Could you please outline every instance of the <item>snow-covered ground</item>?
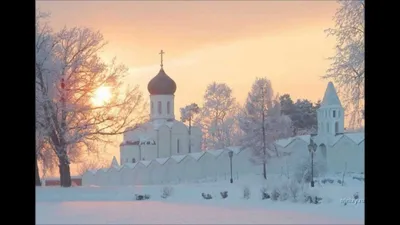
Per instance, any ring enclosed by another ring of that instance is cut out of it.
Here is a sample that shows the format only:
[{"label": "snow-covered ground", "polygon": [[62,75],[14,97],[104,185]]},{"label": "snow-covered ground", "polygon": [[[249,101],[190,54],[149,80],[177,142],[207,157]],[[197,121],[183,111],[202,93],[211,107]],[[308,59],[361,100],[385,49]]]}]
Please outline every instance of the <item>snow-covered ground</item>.
[{"label": "snow-covered ground", "polygon": [[[318,182],[312,190],[304,188],[298,192],[300,197],[302,192],[312,193],[323,198],[322,203],[317,205],[299,202],[293,202],[290,198],[284,201],[261,200],[261,188],[265,186],[270,194],[275,187],[282,187],[283,183],[282,178],[270,178],[266,183],[258,176],[247,176],[235,181],[231,185],[227,180],[210,183],[184,184],[169,186],[173,190],[171,196],[165,199],[161,198],[163,186],[88,187],[61,188],[57,187],[41,187],[36,189],[36,216],[37,224],[228,224],[348,224],[364,224],[364,203],[358,201],[344,205],[340,200],[346,198],[350,200],[357,191],[362,202],[364,194],[364,182],[346,177],[344,186],[337,183],[338,178],[334,177],[332,185],[328,182],[324,184]],[[134,194],[147,194],[151,196],[149,200],[141,201],[134,201]],[[250,191],[250,199],[243,198],[243,187],[248,187]],[[202,199],[201,193],[210,193],[214,197],[209,200]],[[220,195],[221,191],[228,191],[228,198],[222,199]]]}]

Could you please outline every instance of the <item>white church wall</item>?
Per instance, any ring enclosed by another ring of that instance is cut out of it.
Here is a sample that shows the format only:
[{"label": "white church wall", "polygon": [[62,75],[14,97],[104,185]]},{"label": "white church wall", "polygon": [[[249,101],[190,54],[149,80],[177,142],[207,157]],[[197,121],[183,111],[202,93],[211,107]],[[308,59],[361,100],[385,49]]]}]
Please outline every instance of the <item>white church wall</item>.
[{"label": "white church wall", "polygon": [[166,158],[159,158],[154,160],[160,165],[160,173],[159,171],[160,180],[159,178],[160,183],[168,183],[169,181],[168,173],[167,168],[168,170],[168,166],[167,162],[171,159],[168,157]]},{"label": "white church wall", "polygon": [[168,170],[167,168],[168,174],[167,176],[169,177],[168,182],[169,183],[179,183],[182,181],[182,177],[179,163],[180,163],[185,156],[186,155],[181,155],[177,156],[173,156],[163,165],[168,165]]},{"label": "white church wall", "polygon": [[[153,102],[153,110],[149,110],[153,112],[153,114],[150,114],[153,119],[172,118],[174,118],[174,95],[151,95],[150,98],[151,102]],[[161,102],[161,114],[159,113],[158,108],[158,102]],[[167,106],[167,102],[170,102],[170,111],[168,115]]]},{"label": "white church wall", "polygon": [[200,165],[201,171],[203,178],[216,178],[217,176],[217,164],[215,156],[211,154],[207,151],[205,151],[202,156],[198,159],[197,163]]},{"label": "white church wall", "polygon": [[168,157],[170,154],[170,145],[171,147],[170,138],[170,133],[171,131],[169,127],[165,125],[162,125],[158,130],[158,149],[159,153],[155,155],[154,159],[157,158],[161,158]]},{"label": "white church wall", "polygon": [[328,158],[328,167],[331,173],[332,172],[343,172],[345,167],[346,162],[347,164],[347,171],[352,172],[356,172],[358,165],[356,164],[359,164],[354,161],[357,157],[357,151],[358,145],[356,144],[349,138],[345,135],[344,134],[337,143],[329,148],[328,149],[329,153]]},{"label": "white church wall", "polygon": [[108,175],[109,177],[108,169],[99,169],[96,174],[97,181],[97,185],[102,186],[107,186],[108,184]]},{"label": "white church wall", "polygon": [[121,185],[121,176],[120,167],[111,167],[108,171],[108,185],[114,186]]},{"label": "white church wall", "polygon": [[192,126],[191,130],[192,148],[192,152],[198,152],[202,151],[201,147],[202,137],[202,132],[200,128],[196,126]]},{"label": "white church wall", "polygon": [[186,167],[185,168],[192,170],[192,176],[189,178],[192,180],[198,180],[204,177],[202,173],[202,166],[200,162],[199,164],[199,161],[202,157],[204,154],[204,152],[199,152],[195,153],[192,153],[188,154],[188,157],[193,159],[191,161],[193,164],[194,165],[190,166],[190,161],[187,161],[184,162],[188,164],[184,166]]},{"label": "white church wall", "polygon": [[[229,150],[223,150],[223,152],[218,156],[216,158],[217,161],[219,166],[218,173],[220,174],[217,176],[222,177],[226,177],[230,176],[230,162],[229,153],[228,155]],[[233,157],[235,157],[234,155]]]},{"label": "white church wall", "polygon": [[[121,146],[120,155],[120,163],[121,165],[125,163],[133,163],[132,159],[135,159],[136,162],[139,161],[141,151],[140,153],[140,151],[143,146],[126,144],[126,145]],[[142,151],[143,153],[143,148]]]},{"label": "white church wall", "polygon": [[89,170],[85,172],[82,176],[82,186],[96,185],[95,184],[95,173],[98,171],[93,171]]},{"label": "white church wall", "polygon": [[[171,130],[172,134],[172,154],[175,155],[184,154],[188,154],[189,142],[188,128],[183,123],[178,121],[174,123],[174,125]],[[178,139],[179,141],[179,149],[178,146]]]},{"label": "white church wall", "polygon": [[[147,160],[151,160],[157,158],[157,142],[156,145],[148,144],[142,144],[140,147],[140,157],[141,155],[140,161]],[[139,161],[139,156],[138,159],[137,161]]]},{"label": "white church wall", "polygon": [[163,179],[163,169],[162,165],[159,164],[157,160],[152,160],[150,164],[148,165],[147,169],[149,172],[149,184],[158,184],[162,183]]},{"label": "white church wall", "polygon": [[121,177],[121,184],[124,185],[133,185],[134,183],[134,175],[133,168],[138,164],[134,164],[128,163],[123,165],[119,172]]}]

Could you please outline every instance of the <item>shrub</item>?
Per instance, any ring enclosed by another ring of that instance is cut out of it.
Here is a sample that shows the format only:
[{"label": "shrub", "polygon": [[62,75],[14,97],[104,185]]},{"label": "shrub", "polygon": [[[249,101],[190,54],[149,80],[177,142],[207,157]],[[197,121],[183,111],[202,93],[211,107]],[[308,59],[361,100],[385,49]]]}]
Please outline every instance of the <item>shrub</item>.
[{"label": "shrub", "polygon": [[173,189],[172,187],[163,187],[162,192],[161,198],[164,198],[165,199],[172,195]]},{"label": "shrub", "polygon": [[228,191],[222,191],[224,192],[220,192],[222,198],[224,199],[228,197]]},{"label": "shrub", "polygon": [[262,187],[260,190],[262,196],[262,200],[268,199],[272,197],[267,193],[267,188],[266,187]]},{"label": "shrub", "polygon": [[201,194],[203,198],[207,200],[212,199],[212,196],[209,194],[201,193],[203,194]]},{"label": "shrub", "polygon": [[251,195],[250,190],[248,187],[244,187],[243,190],[243,198],[245,199],[249,199],[250,197],[250,193]]}]

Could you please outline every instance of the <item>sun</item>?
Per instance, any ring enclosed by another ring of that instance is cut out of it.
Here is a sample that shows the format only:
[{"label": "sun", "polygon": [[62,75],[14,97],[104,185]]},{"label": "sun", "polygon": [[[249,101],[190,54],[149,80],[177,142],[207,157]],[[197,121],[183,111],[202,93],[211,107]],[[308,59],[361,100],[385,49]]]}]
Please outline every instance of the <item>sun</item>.
[{"label": "sun", "polygon": [[101,86],[103,87],[99,87],[95,92],[93,98],[92,96],[92,101],[93,105],[97,106],[101,106],[108,102],[111,98],[112,97],[110,88],[105,86]]}]

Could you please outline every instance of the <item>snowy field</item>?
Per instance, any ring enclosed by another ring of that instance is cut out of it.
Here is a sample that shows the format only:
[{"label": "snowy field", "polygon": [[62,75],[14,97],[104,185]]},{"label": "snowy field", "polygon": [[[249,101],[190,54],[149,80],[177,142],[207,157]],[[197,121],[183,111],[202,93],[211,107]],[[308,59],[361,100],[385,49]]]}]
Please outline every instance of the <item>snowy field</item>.
[{"label": "snowy field", "polygon": [[[312,193],[323,198],[320,204],[303,203],[300,199],[296,202],[289,197],[285,200],[280,199],[276,201],[269,199],[261,200],[261,190],[264,186],[270,194],[275,189],[280,189],[289,183],[279,178],[270,178],[267,183],[258,176],[249,176],[235,181],[232,185],[227,181],[208,183],[150,186],[102,187],[75,187],[71,188],[43,187],[36,189],[36,224],[43,224],[364,224],[364,203],[362,202],[364,194],[364,182],[352,178],[352,176],[346,177],[344,186],[337,183],[337,177],[330,177],[334,182],[317,183],[313,190],[303,187],[298,192],[300,197],[304,193]],[[359,193],[360,201],[356,202],[350,202],[345,206],[341,200],[353,198],[354,193]],[[134,194],[150,194],[150,200],[134,201]],[[172,190],[171,195],[165,199],[161,197],[165,187]],[[244,187],[248,187],[250,191],[249,199],[244,198]],[[202,199],[201,193],[210,194],[213,198],[209,200]],[[228,197],[224,199],[219,194],[223,191],[228,191]]]}]

